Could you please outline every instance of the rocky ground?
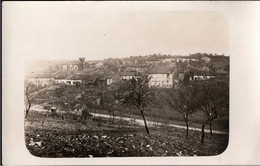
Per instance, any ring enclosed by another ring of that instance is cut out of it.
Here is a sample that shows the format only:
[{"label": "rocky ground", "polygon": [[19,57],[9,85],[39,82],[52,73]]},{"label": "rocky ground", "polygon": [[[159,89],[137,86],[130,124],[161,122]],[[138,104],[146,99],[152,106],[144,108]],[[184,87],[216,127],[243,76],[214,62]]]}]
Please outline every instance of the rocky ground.
[{"label": "rocky ground", "polygon": [[228,135],[216,134],[211,137],[209,134],[206,134],[204,145],[200,143],[200,132],[196,131],[190,130],[189,135],[189,139],[185,139],[185,130],[177,128],[164,126],[150,127],[150,134],[146,134],[145,128],[136,124],[131,124],[127,121],[117,119],[112,125],[109,119],[101,118],[95,118],[93,117],[86,120],[77,120],[67,119],[63,120],[59,118],[46,117],[39,113],[38,114],[30,115],[25,121],[25,142],[27,147],[31,154],[40,157],[118,157],[141,156],[209,156],[221,154],[226,149],[228,142]]}]

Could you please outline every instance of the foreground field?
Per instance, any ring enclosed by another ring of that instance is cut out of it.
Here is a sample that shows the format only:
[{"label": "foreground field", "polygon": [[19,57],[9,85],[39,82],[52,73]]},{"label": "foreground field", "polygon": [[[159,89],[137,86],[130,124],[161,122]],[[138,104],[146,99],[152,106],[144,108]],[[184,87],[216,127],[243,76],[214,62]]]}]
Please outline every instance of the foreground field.
[{"label": "foreground field", "polygon": [[29,116],[25,121],[25,142],[27,147],[31,154],[40,157],[116,157],[139,156],[208,156],[221,154],[226,149],[228,142],[228,135],[216,134],[211,137],[208,133],[206,135],[204,144],[200,144],[200,132],[191,130],[189,133],[189,139],[185,139],[185,130],[172,127],[162,126],[150,127],[151,134],[147,135],[143,127],[136,124],[130,124],[131,122],[117,119],[112,125],[109,120],[109,119],[93,117],[84,121],[68,119],[64,120],[57,118],[46,118],[40,113],[36,113]]}]

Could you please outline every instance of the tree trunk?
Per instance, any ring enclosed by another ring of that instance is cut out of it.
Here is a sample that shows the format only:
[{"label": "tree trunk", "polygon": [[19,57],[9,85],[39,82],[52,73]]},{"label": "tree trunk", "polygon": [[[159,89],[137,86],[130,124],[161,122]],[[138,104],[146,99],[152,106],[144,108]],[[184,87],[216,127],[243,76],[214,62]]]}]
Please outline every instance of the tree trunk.
[{"label": "tree trunk", "polygon": [[145,127],[147,134],[149,134],[149,131],[146,121],[143,110],[140,110],[142,117],[144,121]]},{"label": "tree trunk", "polygon": [[188,131],[189,133],[189,128],[188,119],[184,120],[186,121],[186,137],[188,140],[188,133],[189,135]]},{"label": "tree trunk", "polygon": [[29,102],[28,108],[26,110],[25,114],[25,118],[27,118],[28,113],[29,115],[29,109],[30,111],[31,104]]},{"label": "tree trunk", "polygon": [[206,124],[202,124],[202,128],[201,133],[202,131],[201,136],[201,144],[205,143],[204,142],[205,132],[204,133],[205,125]]},{"label": "tree trunk", "polygon": [[114,109],[112,112],[113,117],[112,120],[112,124],[114,124],[114,120],[115,116]]},{"label": "tree trunk", "polygon": [[25,116],[26,119],[29,112],[29,109],[26,109]]},{"label": "tree trunk", "polygon": [[109,109],[108,108],[109,118],[110,123],[112,123],[112,119],[111,110]]},{"label": "tree trunk", "polygon": [[210,135],[213,136],[212,128],[212,124],[210,120],[209,124],[210,126]]}]

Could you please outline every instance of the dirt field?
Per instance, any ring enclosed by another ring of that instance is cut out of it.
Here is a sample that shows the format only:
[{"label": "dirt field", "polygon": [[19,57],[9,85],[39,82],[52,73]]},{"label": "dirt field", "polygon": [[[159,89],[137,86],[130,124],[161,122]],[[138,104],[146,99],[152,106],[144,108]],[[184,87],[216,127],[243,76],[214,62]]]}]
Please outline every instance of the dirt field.
[{"label": "dirt field", "polygon": [[86,120],[77,120],[67,119],[63,120],[60,118],[45,117],[42,113],[35,113],[29,115],[25,122],[25,142],[27,147],[31,154],[40,157],[116,157],[139,156],[209,156],[221,154],[226,149],[228,142],[228,135],[216,134],[211,137],[208,133],[206,135],[204,144],[200,144],[200,132],[191,130],[189,133],[189,139],[185,139],[185,130],[172,127],[160,126],[154,127],[150,127],[150,135],[146,134],[144,127],[134,124],[130,124],[130,122],[117,119],[112,125],[109,119],[92,117]]}]

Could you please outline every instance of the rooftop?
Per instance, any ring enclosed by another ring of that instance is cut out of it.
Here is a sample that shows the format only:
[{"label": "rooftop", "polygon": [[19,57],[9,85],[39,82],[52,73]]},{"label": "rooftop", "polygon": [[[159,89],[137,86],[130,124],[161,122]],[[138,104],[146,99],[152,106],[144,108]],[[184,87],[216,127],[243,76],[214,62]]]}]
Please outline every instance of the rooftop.
[{"label": "rooftop", "polygon": [[75,60],[61,64],[64,65],[77,64],[78,64],[82,63],[78,60],[77,61]]},{"label": "rooftop", "polygon": [[173,73],[174,69],[173,67],[155,67],[157,68],[153,68],[148,72],[151,74],[162,74]]},{"label": "rooftop", "polygon": [[121,76],[134,76],[135,74],[135,72],[119,72],[118,75]]},{"label": "rooftop", "polygon": [[74,80],[78,79],[82,79],[84,77],[80,74],[72,74],[68,76],[67,75],[66,79],[74,79]]},{"label": "rooftop", "polygon": [[28,78],[52,78],[52,76],[50,74],[46,73],[36,74],[32,73],[28,75]]},{"label": "rooftop", "polygon": [[194,70],[190,71],[191,76],[192,75],[201,76],[212,76],[216,75],[212,72],[197,70]]},{"label": "rooftop", "polygon": [[63,79],[67,77],[69,75],[66,73],[59,73],[55,75],[54,78],[59,79]]}]

